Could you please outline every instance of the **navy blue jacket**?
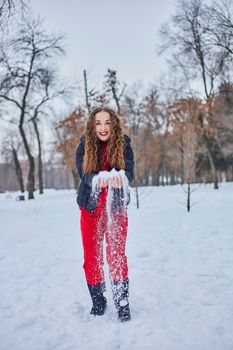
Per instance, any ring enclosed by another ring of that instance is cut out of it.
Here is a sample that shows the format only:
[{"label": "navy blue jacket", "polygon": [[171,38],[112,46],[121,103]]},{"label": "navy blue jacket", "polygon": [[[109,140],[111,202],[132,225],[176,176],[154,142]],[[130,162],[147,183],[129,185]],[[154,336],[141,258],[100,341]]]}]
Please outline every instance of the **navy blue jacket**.
[{"label": "navy blue jacket", "polygon": [[[79,145],[76,151],[76,165],[81,181],[79,188],[77,199],[77,203],[78,203],[80,207],[84,208],[92,213],[97,205],[98,197],[91,196],[92,186],[92,180],[94,176],[98,174],[98,172],[93,172],[86,174],[83,173],[83,162],[85,146],[85,142],[84,137],[82,137]],[[128,179],[129,183],[132,182],[133,178],[134,158],[133,151],[130,144],[131,140],[127,135],[124,135],[125,143],[124,155],[125,159],[125,173]],[[123,204],[123,190],[121,189],[114,188],[113,201],[114,205],[113,208],[114,211],[120,209]],[[121,169],[115,169],[119,171]],[[128,200],[129,203],[129,197]]]}]

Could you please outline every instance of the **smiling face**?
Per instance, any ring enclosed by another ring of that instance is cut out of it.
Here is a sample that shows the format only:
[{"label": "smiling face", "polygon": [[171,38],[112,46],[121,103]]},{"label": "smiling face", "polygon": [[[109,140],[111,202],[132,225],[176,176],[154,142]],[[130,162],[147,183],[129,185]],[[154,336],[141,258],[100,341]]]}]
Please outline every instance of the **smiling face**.
[{"label": "smiling face", "polygon": [[110,138],[111,130],[111,122],[110,115],[108,112],[104,111],[100,111],[95,114],[95,131],[98,138],[102,141],[106,141]]}]

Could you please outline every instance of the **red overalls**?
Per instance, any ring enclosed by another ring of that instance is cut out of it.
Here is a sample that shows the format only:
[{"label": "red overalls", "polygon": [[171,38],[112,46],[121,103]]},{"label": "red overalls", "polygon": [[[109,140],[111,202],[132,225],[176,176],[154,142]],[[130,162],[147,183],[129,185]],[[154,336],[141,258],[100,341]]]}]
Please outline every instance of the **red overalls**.
[{"label": "red overalls", "polygon": [[[93,213],[89,212],[83,208],[80,208],[81,212],[81,218],[80,223],[82,236],[82,240],[84,252],[84,262],[83,266],[85,273],[87,284],[94,285],[104,282],[104,274],[103,267],[104,263],[103,258],[103,241],[105,235],[106,243],[106,256],[109,269],[110,278],[112,282],[124,281],[128,276],[128,271],[127,258],[125,254],[125,250],[128,222],[127,212],[124,210],[112,213],[112,222],[109,226],[107,222],[106,200],[108,189],[107,187],[102,189],[102,192],[99,194],[98,203]],[[101,170],[109,170],[109,166],[107,156],[107,143],[103,143],[103,149],[104,161]]]}]

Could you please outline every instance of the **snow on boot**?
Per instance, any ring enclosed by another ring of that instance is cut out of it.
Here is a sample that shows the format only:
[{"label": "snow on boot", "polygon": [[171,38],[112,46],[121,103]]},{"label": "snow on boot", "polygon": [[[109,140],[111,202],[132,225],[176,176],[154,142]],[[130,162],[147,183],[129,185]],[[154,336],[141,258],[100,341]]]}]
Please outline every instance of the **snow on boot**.
[{"label": "snow on boot", "polygon": [[129,290],[129,282],[128,277],[126,280],[118,282],[112,282],[112,287],[114,303],[116,307],[118,315],[118,320],[122,322],[129,321],[131,318],[130,310],[129,305],[128,299],[129,295],[128,288]]},{"label": "snow on boot", "polygon": [[120,305],[118,311],[118,317],[119,321],[123,322],[128,321],[131,319],[131,318],[130,310],[129,305],[128,301],[126,305],[121,305],[121,301],[120,300]]},{"label": "snow on boot", "polygon": [[107,300],[104,296],[103,293],[105,290],[105,284],[103,283],[99,283],[101,284],[93,285],[88,285],[89,290],[91,297],[93,305],[90,314],[97,316],[104,315],[107,305]]}]

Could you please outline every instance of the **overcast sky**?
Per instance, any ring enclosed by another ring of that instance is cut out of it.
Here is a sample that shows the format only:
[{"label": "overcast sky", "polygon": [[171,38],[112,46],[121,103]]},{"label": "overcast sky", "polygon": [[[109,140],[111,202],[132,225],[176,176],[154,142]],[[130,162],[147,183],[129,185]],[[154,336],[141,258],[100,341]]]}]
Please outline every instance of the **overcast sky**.
[{"label": "overcast sky", "polygon": [[82,78],[83,70],[86,68],[90,78],[98,84],[102,82],[104,75],[109,67],[117,70],[119,78],[129,84],[140,79],[146,83],[153,82],[159,77],[165,68],[164,59],[158,57],[155,46],[158,41],[158,31],[162,23],[167,20],[174,9],[175,0],[69,0],[65,1],[49,0],[31,0],[31,5],[35,16],[39,14],[45,21],[46,26],[49,30],[66,34],[66,49],[67,53],[63,65],[63,69],[68,76]]}]

